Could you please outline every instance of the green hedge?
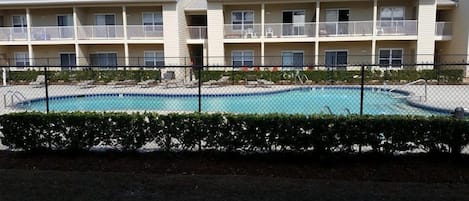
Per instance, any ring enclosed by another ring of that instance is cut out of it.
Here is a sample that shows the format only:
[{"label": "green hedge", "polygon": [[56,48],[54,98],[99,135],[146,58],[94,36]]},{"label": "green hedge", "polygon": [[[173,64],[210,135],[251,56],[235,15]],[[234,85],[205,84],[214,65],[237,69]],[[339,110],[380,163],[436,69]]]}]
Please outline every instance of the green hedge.
[{"label": "green hedge", "polygon": [[265,152],[284,151],[303,152],[307,151],[355,153],[361,147],[370,147],[373,152],[384,153],[392,153],[412,151],[416,149],[422,149],[429,152],[449,152],[460,155],[461,148],[469,144],[469,121],[453,119],[449,117],[378,116],[325,116],[285,115],[279,114],[257,115],[209,114],[178,114],[160,115],[151,113],[139,114],[113,113],[54,113],[50,114],[36,113],[16,113],[0,116],[1,143],[13,149],[30,150],[87,150],[97,145],[106,145],[122,150],[136,150],[148,143],[153,143],[158,145],[160,149],[167,151],[181,150],[185,151],[208,150],[247,152]]},{"label": "green hedge", "polygon": [[[93,80],[107,82],[114,80],[134,80],[138,81],[150,79],[160,80],[160,71],[156,70],[103,70],[99,71],[93,70],[84,70],[82,71],[49,71],[48,76],[51,82],[57,82],[61,80],[65,82],[77,81],[88,80]],[[26,81],[28,82],[36,80],[38,75],[42,75],[45,73],[42,71],[36,71],[33,70],[29,71],[12,71],[8,72],[8,80],[16,82],[22,81]]]},{"label": "green hedge", "polygon": [[[413,70],[402,70],[396,71],[392,70],[384,71],[380,71],[366,70],[365,73],[366,82],[369,83],[373,81],[378,81],[377,84],[382,84],[385,80],[389,82],[399,83],[401,80],[412,81],[419,79],[433,80],[437,80],[441,83],[450,84],[458,84],[462,83],[464,76],[464,70],[423,70],[419,71]],[[215,80],[219,79],[222,76],[229,76],[234,83],[239,83],[240,80],[245,80],[248,75],[256,75],[257,78],[270,80],[277,83],[281,80],[288,80],[293,83],[295,80],[296,71],[278,71],[274,72],[270,71],[250,71],[246,72],[240,71],[202,71],[202,81]],[[300,75],[305,75],[314,83],[326,83],[332,81],[338,81],[342,83],[355,84],[359,84],[361,80],[361,71],[355,71],[336,70],[332,71],[299,71]]]}]

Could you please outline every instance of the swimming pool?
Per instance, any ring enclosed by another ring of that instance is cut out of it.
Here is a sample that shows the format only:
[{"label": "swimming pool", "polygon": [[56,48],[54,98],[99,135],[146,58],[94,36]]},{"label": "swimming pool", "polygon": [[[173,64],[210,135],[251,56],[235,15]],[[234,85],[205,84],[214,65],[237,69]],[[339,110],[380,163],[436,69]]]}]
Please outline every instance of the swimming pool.
[{"label": "swimming pool", "polygon": [[[202,96],[201,107],[203,112],[255,113],[263,114],[268,113],[305,114],[329,113],[329,108],[332,113],[337,114],[346,114],[351,113],[358,114],[360,111],[360,89],[351,87],[346,88],[342,87],[305,87],[272,92],[237,94],[215,94]],[[154,111],[177,112],[193,112],[198,110],[198,96],[194,94],[175,95],[153,94],[110,93],[106,94],[74,95],[72,96],[52,97],[49,100],[49,107],[51,111]],[[390,93],[384,90],[372,88],[367,88],[365,92],[364,101],[364,113],[376,115],[379,114],[397,114],[406,115],[410,114],[421,115],[434,115],[438,113],[410,106],[404,97],[406,92]],[[46,111],[45,99],[36,99],[30,101],[28,109],[38,111]]]}]

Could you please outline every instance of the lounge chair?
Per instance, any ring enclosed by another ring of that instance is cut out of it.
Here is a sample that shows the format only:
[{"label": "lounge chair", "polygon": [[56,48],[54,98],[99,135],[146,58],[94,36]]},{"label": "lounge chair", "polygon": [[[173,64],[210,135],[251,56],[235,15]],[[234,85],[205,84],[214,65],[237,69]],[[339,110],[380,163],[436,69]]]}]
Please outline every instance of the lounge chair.
[{"label": "lounge chair", "polygon": [[256,76],[254,75],[247,75],[245,81],[245,86],[248,87],[257,87],[259,83]]},{"label": "lounge chair", "polygon": [[106,84],[109,86],[113,86],[115,88],[119,88],[128,87],[134,84],[136,82],[133,80],[126,80],[122,81],[112,81]]},{"label": "lounge chair", "polygon": [[45,86],[45,75],[38,75],[36,79],[36,81],[31,82],[28,84],[36,88],[37,87],[41,87]]},{"label": "lounge chair", "polygon": [[167,80],[162,83],[163,84],[163,88],[177,88],[183,86],[183,80],[179,80],[175,79],[173,80]]},{"label": "lounge chair", "polygon": [[258,84],[257,86],[264,87],[270,87],[275,84],[274,82],[267,80],[263,79],[259,79],[257,80]]},{"label": "lounge chair", "polygon": [[223,76],[218,80],[210,80],[206,82],[203,83],[203,85],[212,86],[222,86],[228,84],[228,81],[230,77],[228,76]]},{"label": "lounge chair", "polygon": [[190,81],[190,82],[185,84],[185,87],[188,88],[194,88],[199,86],[199,80],[194,80]]},{"label": "lounge chair", "polygon": [[157,81],[155,80],[152,79],[143,81],[137,83],[138,86],[140,86],[140,88],[148,88],[152,86],[152,84],[153,84]]},{"label": "lounge chair", "polygon": [[95,87],[94,82],[95,84],[95,80],[86,80],[82,81],[77,84],[79,87],[79,88],[83,89]]}]

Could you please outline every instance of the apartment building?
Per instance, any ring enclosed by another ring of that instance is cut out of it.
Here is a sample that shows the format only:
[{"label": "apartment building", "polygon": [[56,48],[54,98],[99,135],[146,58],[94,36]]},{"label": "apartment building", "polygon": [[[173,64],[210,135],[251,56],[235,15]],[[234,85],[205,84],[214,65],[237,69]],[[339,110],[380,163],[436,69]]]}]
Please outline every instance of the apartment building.
[{"label": "apartment building", "polygon": [[402,63],[432,63],[436,60],[442,60],[440,55],[454,54],[469,55],[469,26],[465,21],[469,3],[449,0],[94,0],[0,0],[0,64],[14,66],[20,69],[30,66],[45,65],[67,68],[91,65],[105,68],[119,66],[162,66],[200,64],[206,65],[265,66],[305,66],[330,65],[347,67],[348,64],[377,64],[399,68]]}]

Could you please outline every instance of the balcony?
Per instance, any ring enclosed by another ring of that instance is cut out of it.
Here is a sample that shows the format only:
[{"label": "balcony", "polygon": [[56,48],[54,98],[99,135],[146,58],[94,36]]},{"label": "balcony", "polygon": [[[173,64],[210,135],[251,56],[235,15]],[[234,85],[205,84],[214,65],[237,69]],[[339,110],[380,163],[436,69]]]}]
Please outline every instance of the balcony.
[{"label": "balcony", "polygon": [[74,27],[72,26],[48,26],[46,27],[31,27],[31,40],[34,41],[38,41],[57,40],[72,40],[75,38],[74,31]]},{"label": "balcony", "polygon": [[388,36],[401,35],[408,36],[417,35],[418,28],[418,22],[415,20],[402,20],[398,21],[379,21],[376,23],[377,35],[380,36]]},{"label": "balcony", "polygon": [[450,22],[437,22],[436,25],[436,36],[452,36],[452,23]]},{"label": "balcony", "polygon": [[250,39],[259,38],[261,35],[261,24],[243,24],[245,25],[237,24],[226,24],[224,27],[224,38],[227,39]]},{"label": "balcony", "polygon": [[188,39],[192,39],[196,40],[203,39],[207,39],[207,27],[205,26],[190,26],[187,28],[188,32]]},{"label": "balcony", "polygon": [[0,41],[26,41],[28,37],[26,36],[28,35],[27,28],[25,27],[0,27]]},{"label": "balcony", "polygon": [[333,37],[354,36],[371,36],[373,33],[373,22],[371,21],[349,21],[347,22],[320,22],[319,25],[319,36],[324,37]]},{"label": "balcony", "polygon": [[265,24],[265,31],[264,36],[267,38],[302,38],[315,37],[315,23],[267,23],[269,24]]},{"label": "balcony", "polygon": [[152,40],[159,39],[163,39],[163,25],[129,25],[127,26],[127,30],[128,36],[127,34],[128,39],[133,40],[141,40],[154,39]]},{"label": "balcony", "polygon": [[104,25],[100,26],[79,26],[78,29],[78,39],[83,40],[106,40],[123,39],[124,37],[124,30],[122,25]]}]

